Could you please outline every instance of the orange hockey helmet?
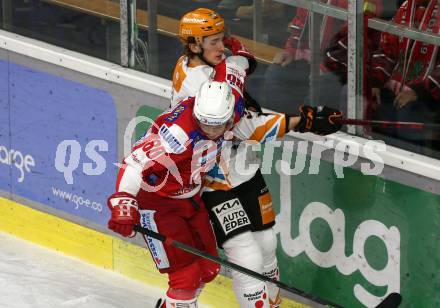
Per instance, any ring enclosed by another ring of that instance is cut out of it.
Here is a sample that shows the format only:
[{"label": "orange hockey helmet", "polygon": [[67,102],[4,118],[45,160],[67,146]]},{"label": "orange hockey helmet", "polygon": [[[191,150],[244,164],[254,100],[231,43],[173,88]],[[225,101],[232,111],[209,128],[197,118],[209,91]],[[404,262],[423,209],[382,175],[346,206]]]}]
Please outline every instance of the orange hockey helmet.
[{"label": "orange hockey helmet", "polygon": [[224,19],[218,14],[214,11],[210,9],[204,8],[199,8],[195,10],[187,13],[181,18],[179,26],[179,36],[182,41],[186,43],[188,42],[189,37],[194,37],[197,43],[201,44],[204,37],[216,34],[224,31]]}]

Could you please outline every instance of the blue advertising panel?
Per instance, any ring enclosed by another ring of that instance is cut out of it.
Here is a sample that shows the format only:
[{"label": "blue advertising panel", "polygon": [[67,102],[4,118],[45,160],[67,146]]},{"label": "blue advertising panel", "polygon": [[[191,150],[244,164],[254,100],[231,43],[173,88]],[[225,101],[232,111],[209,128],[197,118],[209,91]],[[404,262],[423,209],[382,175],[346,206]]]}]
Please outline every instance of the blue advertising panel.
[{"label": "blue advertising panel", "polygon": [[9,153],[6,149],[9,147],[10,143],[9,130],[10,125],[9,118],[10,114],[9,105],[8,78],[8,63],[0,60],[0,182],[1,184],[0,189],[9,192],[10,190],[10,172]]},{"label": "blue advertising panel", "polygon": [[[43,72],[9,62],[9,76],[11,119],[11,144],[6,150],[13,161],[11,168],[12,193],[42,203],[100,224],[106,224],[109,215],[106,205],[106,199],[114,189],[117,169],[114,165],[117,160],[117,126],[115,105],[111,96],[105,91]],[[0,165],[0,173],[4,172],[5,165]],[[0,189],[4,189],[3,180],[0,184]]]}]

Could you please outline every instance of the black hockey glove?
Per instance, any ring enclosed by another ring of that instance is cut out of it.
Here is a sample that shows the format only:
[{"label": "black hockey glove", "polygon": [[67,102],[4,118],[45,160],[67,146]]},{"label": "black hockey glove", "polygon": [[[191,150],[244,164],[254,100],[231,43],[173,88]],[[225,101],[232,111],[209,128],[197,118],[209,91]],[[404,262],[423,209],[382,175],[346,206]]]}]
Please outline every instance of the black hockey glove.
[{"label": "black hockey glove", "polygon": [[343,125],[338,124],[338,120],[342,118],[342,112],[336,109],[324,106],[311,107],[306,105],[299,108],[301,120],[300,121],[294,130],[302,133],[307,132],[311,132],[320,135],[327,135],[339,131]]}]

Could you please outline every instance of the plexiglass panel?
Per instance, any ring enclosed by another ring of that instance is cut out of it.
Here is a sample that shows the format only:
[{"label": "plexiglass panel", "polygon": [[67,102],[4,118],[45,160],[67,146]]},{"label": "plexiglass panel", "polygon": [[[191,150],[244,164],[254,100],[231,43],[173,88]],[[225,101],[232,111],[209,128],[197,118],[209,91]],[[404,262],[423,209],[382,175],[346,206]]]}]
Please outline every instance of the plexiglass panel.
[{"label": "plexiglass panel", "polygon": [[[324,105],[339,109],[347,115],[349,110],[356,110],[356,117],[371,120],[410,121],[439,124],[438,100],[437,61],[438,45],[414,41],[419,38],[406,39],[407,32],[403,31],[399,34],[383,33],[376,27],[365,28],[365,38],[357,38],[356,50],[362,49],[363,59],[361,64],[362,80],[357,79],[362,88],[362,106],[355,107],[355,102],[348,98],[348,53],[347,0],[323,0],[314,2],[314,9],[300,7],[302,1],[287,4],[274,0],[183,0],[169,1],[147,0],[126,0],[127,7],[132,8],[137,13],[128,31],[132,33],[132,44],[128,43],[129,67],[171,80],[176,62],[183,52],[183,46],[178,37],[179,20],[186,12],[202,7],[213,9],[225,19],[226,33],[239,39],[255,56],[258,61],[258,68],[247,80],[246,88],[248,93],[265,108],[276,111],[295,114],[301,104]],[[2,0],[1,5],[1,28],[117,63],[121,63],[121,41],[128,38],[120,36],[120,1],[102,0],[85,1],[81,0]],[[371,19],[393,22],[421,32],[438,34],[440,26],[435,1],[368,0],[363,3],[364,26]],[[385,139],[389,144],[432,156],[438,155],[439,137],[436,129],[421,130],[394,128],[367,127],[356,131],[364,137]],[[333,13],[334,9],[339,9],[339,14]]]},{"label": "plexiglass panel", "polygon": [[4,0],[0,3],[2,8],[1,23],[1,28],[10,31],[69,49],[111,61],[120,64],[120,44],[119,11],[119,2],[114,2],[107,0],[79,1],[59,0],[55,1],[47,0]]}]

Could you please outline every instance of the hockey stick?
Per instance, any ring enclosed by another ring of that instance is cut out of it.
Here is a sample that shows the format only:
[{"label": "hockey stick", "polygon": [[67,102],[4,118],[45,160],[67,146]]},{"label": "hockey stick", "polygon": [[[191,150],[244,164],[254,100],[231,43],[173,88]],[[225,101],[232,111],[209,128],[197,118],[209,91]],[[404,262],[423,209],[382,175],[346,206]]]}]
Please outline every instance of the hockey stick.
[{"label": "hockey stick", "polygon": [[350,119],[341,119],[336,121],[340,124],[349,125],[375,126],[385,128],[389,127],[402,128],[406,128],[418,130],[440,130],[440,124],[432,123],[407,122],[382,121],[374,120]]},{"label": "hockey stick", "polygon": [[398,293],[390,293],[379,305],[374,308],[391,308],[398,307],[400,304],[402,300],[402,296]]},{"label": "hockey stick", "polygon": [[[279,281],[273,280],[263,275],[248,269],[219,257],[214,256],[190,246],[143,227],[139,225],[135,225],[134,230],[140,233],[158,240],[167,245],[173,246],[203,258],[208,259],[224,266],[230,269],[235,270],[262,281],[272,283],[280,288],[313,301],[317,303],[331,307],[337,308],[342,306],[308,293],[294,287],[285,284]],[[400,294],[396,293],[392,293],[387,296],[383,302],[379,304],[378,308],[392,308],[396,307],[400,304],[401,298]],[[396,301],[396,296],[399,301]],[[385,306],[380,306],[385,303]]]},{"label": "hockey stick", "polygon": [[161,241],[162,242],[167,245],[173,246],[203,258],[208,259],[212,261],[222,265],[250,276],[259,280],[272,283],[276,285],[280,288],[301,296],[316,302],[323,305],[327,305],[329,307],[344,308],[341,306],[307,293],[294,287],[289,286],[279,281],[273,280],[263,275],[248,269],[236,264],[230,262],[222,258],[214,256],[190,246],[158,233],[151,230],[143,227],[139,225],[135,225],[134,230],[138,232]]}]

